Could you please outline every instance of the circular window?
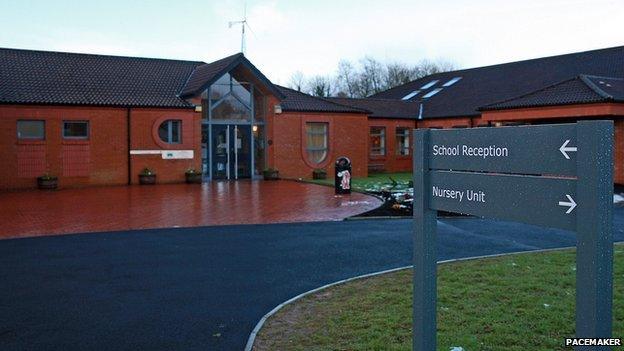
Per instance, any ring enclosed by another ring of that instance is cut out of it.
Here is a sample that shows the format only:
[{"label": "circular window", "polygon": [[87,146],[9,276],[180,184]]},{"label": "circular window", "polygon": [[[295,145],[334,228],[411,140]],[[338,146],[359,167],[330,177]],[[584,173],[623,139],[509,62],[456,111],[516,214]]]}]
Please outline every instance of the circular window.
[{"label": "circular window", "polygon": [[166,143],[172,144],[176,144],[181,143],[181,120],[166,120],[162,122],[158,129],[158,134],[161,140]]}]

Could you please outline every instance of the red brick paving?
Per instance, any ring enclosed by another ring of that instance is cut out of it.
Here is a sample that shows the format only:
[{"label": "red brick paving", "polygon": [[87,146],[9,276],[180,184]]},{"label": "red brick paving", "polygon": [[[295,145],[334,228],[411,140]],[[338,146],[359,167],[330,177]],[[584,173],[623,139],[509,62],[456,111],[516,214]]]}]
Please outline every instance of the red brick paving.
[{"label": "red brick paving", "polygon": [[126,186],[98,187],[52,191],[0,192],[0,238],[8,238],[105,231],[170,227],[291,222],[338,220],[375,208],[381,204],[380,200],[363,194],[354,193],[350,195],[334,196],[333,188],[291,181],[240,181],[236,182],[212,182],[201,184],[167,184],[151,186]]}]

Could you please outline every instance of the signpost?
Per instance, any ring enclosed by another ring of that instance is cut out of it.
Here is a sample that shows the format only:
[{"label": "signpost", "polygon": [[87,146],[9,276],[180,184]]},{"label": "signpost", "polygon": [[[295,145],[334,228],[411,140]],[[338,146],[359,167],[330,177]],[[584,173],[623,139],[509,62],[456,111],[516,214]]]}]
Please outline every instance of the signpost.
[{"label": "signpost", "polygon": [[612,320],[612,273],[613,255],[612,220],[613,164],[613,123],[609,121],[584,121],[571,124],[449,130],[434,130],[422,129],[414,131],[414,272],[413,351],[432,351],[436,349],[436,212],[441,210],[575,231],[577,235],[576,306],[576,336],[582,338],[611,338]]}]

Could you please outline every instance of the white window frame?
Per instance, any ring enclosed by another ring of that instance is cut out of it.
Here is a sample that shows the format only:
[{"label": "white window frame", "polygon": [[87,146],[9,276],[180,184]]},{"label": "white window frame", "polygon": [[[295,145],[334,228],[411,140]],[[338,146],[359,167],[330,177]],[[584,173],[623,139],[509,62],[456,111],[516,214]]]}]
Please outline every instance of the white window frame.
[{"label": "white window frame", "polygon": [[[306,152],[306,156],[309,162],[313,164],[322,164],[326,160],[329,153],[329,122],[311,122],[306,122]],[[310,147],[309,143],[310,137],[314,135],[324,135],[324,142],[322,147]],[[307,126],[311,125],[324,125],[324,132],[311,132],[307,127]],[[310,157],[310,152],[320,152],[320,151],[324,152],[324,156],[318,161],[314,160]]]},{"label": "white window frame", "polygon": [[[46,125],[45,120],[33,119],[19,119],[21,120],[17,120],[16,127],[16,132],[18,140],[32,140],[30,141],[45,140],[46,138]],[[21,135],[20,134],[19,126],[21,122],[34,122],[41,123],[42,127],[42,132],[43,132],[41,137],[25,137]]]},{"label": "white window frame", "polygon": [[420,91],[421,90],[415,90],[408,94],[403,97],[402,100],[408,100],[416,96]]},{"label": "white window frame", "polygon": [[[369,139],[371,142],[373,137],[380,137],[380,146],[374,147],[371,143],[369,152],[371,156],[386,156],[386,127],[381,127],[371,126],[369,132]],[[380,131],[375,132],[372,131],[376,129]]]},{"label": "white window frame", "polygon": [[435,95],[444,89],[440,88],[437,88],[430,91],[422,97],[425,98],[429,98]]},{"label": "white window frame", "polygon": [[[162,142],[169,144],[181,144],[182,142],[182,120],[176,119],[169,119],[164,121],[159,125],[158,130],[158,135]],[[165,141],[160,135],[160,127],[164,124],[168,125],[167,126],[167,138]],[[173,139],[173,126],[172,128],[173,123],[178,123],[178,131],[177,133],[178,141],[174,142]]]},{"label": "white window frame", "polygon": [[[397,127],[395,131],[396,135],[396,141],[397,147],[395,152],[397,156],[410,156],[410,137],[409,128],[405,127]],[[403,133],[399,133],[400,130]],[[401,138],[403,140],[400,142]]]},{"label": "white window frame", "polygon": [[451,79],[442,85],[444,86],[442,87],[448,87],[454,84],[463,78],[461,77],[455,77]]},{"label": "white window frame", "polygon": [[433,80],[424,85],[420,88],[421,90],[426,89],[427,89],[433,86],[440,81],[438,80]]}]

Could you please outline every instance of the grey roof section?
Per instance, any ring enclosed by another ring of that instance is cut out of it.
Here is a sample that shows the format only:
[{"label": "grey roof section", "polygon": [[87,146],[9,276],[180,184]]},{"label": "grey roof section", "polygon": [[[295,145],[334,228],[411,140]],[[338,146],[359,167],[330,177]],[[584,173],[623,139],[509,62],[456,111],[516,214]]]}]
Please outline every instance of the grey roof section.
[{"label": "grey roof section", "polygon": [[265,76],[241,53],[238,53],[210,63],[197,66],[188,79],[184,87],[180,92],[180,96],[186,97],[198,94],[211,85],[223,75],[240,65],[244,66],[250,70],[272,93],[279,98],[284,98],[281,91]]},{"label": "grey roof section", "polygon": [[494,110],[537,107],[544,106],[552,106],[606,102],[624,102],[624,79],[620,78],[580,75],[523,95],[481,107],[480,110]]},{"label": "grey roof section", "polygon": [[365,110],[331,101],[330,99],[312,96],[292,89],[280,86],[277,86],[286,98],[280,103],[283,111],[300,112],[326,112],[349,113],[370,113],[370,111]]},{"label": "grey roof section", "polygon": [[[533,59],[489,66],[434,74],[374,95],[372,97],[399,100],[415,90],[422,91],[409,101],[423,101],[423,118],[474,116],[479,115],[479,107],[527,94],[562,81],[582,74],[594,76],[601,76],[619,78],[624,78],[624,46],[615,47],[556,56]],[[429,98],[422,98],[426,93],[437,88],[443,88],[440,92]],[[459,81],[448,87],[441,86],[455,77],[463,77]],[[440,80],[436,84],[424,90],[420,88],[432,80]]]},{"label": "grey roof section", "polygon": [[388,118],[411,119],[418,119],[420,102],[403,101],[391,99],[367,98],[328,98],[328,100],[360,109],[371,111],[370,117],[377,118]]},{"label": "grey roof section", "polygon": [[157,107],[188,108],[192,106],[177,96],[192,71],[204,62],[116,56],[28,50],[0,48],[0,103],[21,104],[99,105],[104,106]]}]

